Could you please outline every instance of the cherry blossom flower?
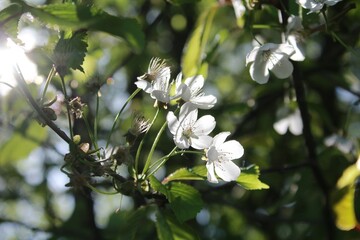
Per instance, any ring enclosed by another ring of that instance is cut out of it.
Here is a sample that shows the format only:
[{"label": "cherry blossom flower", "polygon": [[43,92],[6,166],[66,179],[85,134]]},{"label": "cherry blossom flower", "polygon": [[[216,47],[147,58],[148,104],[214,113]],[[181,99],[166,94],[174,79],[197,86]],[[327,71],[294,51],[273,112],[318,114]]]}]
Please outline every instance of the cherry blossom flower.
[{"label": "cherry blossom flower", "polygon": [[287,131],[288,129],[292,134],[297,135],[301,135],[303,130],[303,125],[301,117],[300,112],[301,111],[297,110],[295,112],[280,120],[274,123],[273,126],[276,132],[280,134],[280,135],[284,135]]},{"label": "cherry blossom flower", "polygon": [[161,102],[168,103],[170,100],[170,79],[171,75],[170,68],[166,65],[165,61],[158,58],[153,58],[150,62],[147,73],[137,78],[138,81],[135,82],[136,86],[141,89],[150,94],[151,97]]},{"label": "cherry blossom flower", "polygon": [[173,135],[174,142],[178,148],[182,149],[186,149],[190,147],[190,146],[196,149],[204,149],[209,147],[212,141],[212,137],[208,136],[212,131],[215,127],[216,123],[214,117],[210,115],[205,115],[198,119],[198,110],[193,104],[186,103],[180,108],[179,119],[170,111],[167,115],[168,128]]},{"label": "cherry blossom flower", "polygon": [[302,7],[306,9],[308,9],[311,11],[308,13],[316,12],[322,9],[324,5],[332,6],[341,1],[342,0],[296,0],[297,3]]},{"label": "cherry blossom flower", "polygon": [[176,98],[180,97],[181,98],[186,102],[190,102],[198,108],[203,109],[209,109],[213,107],[216,103],[217,102],[217,98],[215,96],[211,95],[206,95],[203,91],[204,81],[205,81],[203,76],[202,75],[198,75],[186,78],[183,84],[181,81],[182,76],[181,72],[177,77],[175,81],[176,81],[176,95],[175,93]]},{"label": "cherry blossom flower", "polygon": [[302,32],[304,29],[302,25],[302,21],[300,17],[291,15],[288,19],[287,22],[287,26],[286,37],[287,43],[294,47],[295,53],[290,56],[290,59],[294,61],[303,61],[305,58],[303,43],[303,39]]},{"label": "cherry blossom flower", "polygon": [[225,140],[230,134],[230,132],[221,132],[214,137],[211,145],[206,151],[207,162],[206,167],[208,172],[207,174],[207,178],[209,182],[218,183],[216,175],[226,182],[232,181],[236,180],[239,176],[241,171],[237,165],[232,162],[232,160],[240,158],[244,154],[244,150],[242,146],[238,141],[232,140],[225,142]]},{"label": "cherry blossom flower", "polygon": [[287,44],[280,44],[268,43],[261,46],[256,46],[246,57],[246,66],[251,62],[250,70],[250,74],[252,79],[261,84],[267,83],[269,78],[269,71],[275,74],[276,77],[281,79],[289,77],[292,73],[293,69],[293,66],[289,60],[289,58],[295,51],[291,45]]}]

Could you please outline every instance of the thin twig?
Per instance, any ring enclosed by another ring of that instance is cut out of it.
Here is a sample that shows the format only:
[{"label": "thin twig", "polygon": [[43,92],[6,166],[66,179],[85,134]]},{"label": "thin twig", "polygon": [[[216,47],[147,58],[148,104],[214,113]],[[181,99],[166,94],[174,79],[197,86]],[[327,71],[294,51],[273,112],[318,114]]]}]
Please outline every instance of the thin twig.
[{"label": "thin twig", "polygon": [[72,141],[66,134],[66,133],[61,130],[57,125],[53,123],[53,121],[49,119],[42,109],[40,107],[32,96],[29,90],[20,70],[18,66],[16,66],[14,75],[17,82],[19,84],[20,88],[28,101],[33,108],[37,113],[42,120],[60,137],[66,142],[69,144],[73,142]]}]

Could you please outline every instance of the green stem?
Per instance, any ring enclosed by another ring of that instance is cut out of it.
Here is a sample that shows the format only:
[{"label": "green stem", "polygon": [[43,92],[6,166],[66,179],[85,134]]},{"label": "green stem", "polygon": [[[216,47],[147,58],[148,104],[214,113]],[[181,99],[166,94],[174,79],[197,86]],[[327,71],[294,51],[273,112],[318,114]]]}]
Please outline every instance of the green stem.
[{"label": "green stem", "polygon": [[98,149],[97,141],[96,140],[94,135],[91,131],[89,122],[88,121],[86,116],[83,116],[83,119],[88,133],[91,140],[92,144],[94,147],[94,149]]},{"label": "green stem", "polygon": [[49,85],[51,81],[51,80],[56,73],[56,71],[55,66],[53,66],[50,71],[45,83],[44,89],[42,94],[41,101],[43,104],[45,100],[45,96]]},{"label": "green stem", "polygon": [[118,192],[106,192],[98,189],[92,186],[92,185],[88,183],[85,185],[91,189],[91,190],[100,194],[109,195],[115,195],[120,193]]},{"label": "green stem", "polygon": [[254,24],[253,26],[252,24],[252,29],[279,29],[280,31],[281,27],[279,25],[275,25],[259,24]]},{"label": "green stem", "polygon": [[148,157],[145,163],[145,165],[143,169],[142,174],[143,176],[146,173],[149,168],[152,157],[158,142],[159,142],[161,136],[165,129],[167,125],[167,122],[165,122],[159,131],[154,141],[150,151],[148,155]]},{"label": "green stem", "polygon": [[[98,149],[97,141],[98,139],[98,119],[99,115],[98,117],[99,109],[99,102],[100,98],[99,91],[96,95],[96,106],[94,122],[94,143],[95,149]],[[100,157],[100,154],[97,155]]]},{"label": "green stem", "polygon": [[73,133],[71,117],[69,102],[69,99],[67,93],[65,84],[64,77],[60,75],[62,86],[62,90],[66,100],[67,115],[68,119],[69,129],[71,139],[73,139],[74,134]]},{"label": "green stem", "polygon": [[166,162],[170,157],[175,155],[177,154],[172,154],[176,151],[177,147],[174,147],[170,153],[163,157],[158,160],[154,163],[148,168],[150,169],[156,165],[157,165],[155,169],[153,169],[150,173],[146,174],[145,173],[145,178],[147,178],[147,177],[152,175],[160,169]]},{"label": "green stem", "polygon": [[106,148],[107,148],[110,142],[110,140],[111,136],[114,131],[114,130],[118,123],[119,118],[121,114],[124,110],[127,105],[141,90],[140,88],[139,88],[135,90],[132,94],[127,100],[116,116],[109,135],[107,141],[105,149]]},{"label": "green stem", "polygon": [[[146,137],[149,131],[149,129],[145,134],[143,138],[140,143],[136,153],[135,162],[135,169],[136,177],[138,172],[138,167],[139,159],[142,148],[144,141],[144,140]],[[159,109],[158,107],[154,117],[153,118],[152,122],[150,124],[150,129],[151,127],[155,121],[157,117],[160,110]]]},{"label": "green stem", "polygon": [[[195,154],[200,155],[204,155],[204,153],[199,151],[183,150],[175,152],[172,151],[171,154],[171,156],[181,155],[187,153]],[[154,166],[158,164],[158,162],[159,162],[165,157],[163,157],[161,158],[155,162],[150,165],[149,169],[153,168]]]}]

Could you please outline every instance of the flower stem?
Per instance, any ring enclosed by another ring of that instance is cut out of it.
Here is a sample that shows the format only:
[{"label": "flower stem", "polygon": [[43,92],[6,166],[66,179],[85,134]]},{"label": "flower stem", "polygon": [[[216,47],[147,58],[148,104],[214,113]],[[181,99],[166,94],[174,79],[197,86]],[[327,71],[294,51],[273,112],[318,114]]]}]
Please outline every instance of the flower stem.
[{"label": "flower stem", "polygon": [[45,99],[45,94],[46,96],[47,89],[51,81],[51,80],[56,73],[56,71],[55,66],[53,66],[50,71],[45,83],[44,89],[42,95],[41,102],[44,103]]},{"label": "flower stem", "polygon": [[100,194],[109,195],[115,195],[120,193],[118,192],[106,192],[98,189],[92,186],[91,184],[87,183],[86,186],[91,189],[91,190]]},{"label": "flower stem", "polygon": [[160,129],[154,141],[145,163],[145,165],[143,169],[142,174],[143,176],[146,173],[149,168],[150,164],[153,154],[158,142],[160,139],[160,137],[165,129],[167,125],[167,123],[166,121]]},{"label": "flower stem", "polygon": [[147,177],[152,175],[159,170],[160,166],[161,168],[171,156],[177,155],[177,153],[175,153],[175,152],[177,148],[178,147],[174,147],[170,153],[163,157],[159,159],[150,166],[149,169],[150,169],[155,166],[157,167],[154,169],[149,173],[145,173],[145,178],[147,178]]},{"label": "flower stem", "polygon": [[110,142],[110,140],[111,136],[114,131],[114,130],[118,123],[119,118],[121,114],[124,110],[127,105],[137,94],[138,93],[142,90],[138,88],[138,89],[135,90],[129,98],[128,98],[123,106],[117,114],[114,120],[114,122],[111,129],[110,133],[107,140],[106,147],[104,148],[107,148]]},{"label": "flower stem", "polygon": [[[94,126],[94,141],[93,139],[94,143],[95,149],[98,149],[97,140],[98,142],[98,128],[99,108],[100,92],[97,92],[96,97],[96,107],[95,111]],[[100,157],[100,154],[97,155]]]},{"label": "flower stem", "polygon": [[73,131],[71,117],[69,102],[70,99],[68,97],[65,84],[64,77],[60,74],[59,73],[62,85],[62,90],[66,100],[67,115],[68,119],[69,130],[71,139],[73,139],[74,135],[73,136]]},{"label": "flower stem", "polygon": [[[138,172],[138,167],[139,159],[142,148],[144,141],[144,140],[146,137],[149,131],[150,130],[148,130],[145,134],[139,145],[136,153],[135,162],[134,167],[135,165],[135,169],[136,177]],[[153,118],[152,123],[151,121],[150,125],[149,129],[150,129],[153,124],[155,121],[157,117],[159,112],[159,108],[158,107],[154,117]]]}]

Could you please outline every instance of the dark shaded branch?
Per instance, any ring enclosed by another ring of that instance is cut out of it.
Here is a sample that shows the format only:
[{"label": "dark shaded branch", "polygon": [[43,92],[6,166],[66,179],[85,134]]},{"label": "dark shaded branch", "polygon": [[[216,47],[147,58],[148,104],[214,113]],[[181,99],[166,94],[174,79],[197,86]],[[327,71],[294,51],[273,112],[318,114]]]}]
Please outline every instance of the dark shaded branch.
[{"label": "dark shaded branch", "polygon": [[309,161],[299,163],[290,165],[286,165],[279,167],[275,167],[261,170],[261,174],[276,173],[283,173],[289,171],[297,170],[301,168],[306,168],[310,166]]},{"label": "dark shaded branch", "polygon": [[324,221],[326,222],[327,232],[327,239],[334,239],[334,224],[330,202],[328,186],[327,185],[324,177],[319,167],[317,160],[316,146],[314,138],[311,130],[310,117],[306,100],[305,93],[305,89],[303,83],[303,77],[296,63],[292,63],[294,64],[293,79],[294,86],[298,105],[300,112],[303,124],[303,134],[308,155],[309,162],[309,166],[310,166],[317,183],[324,197]]}]

